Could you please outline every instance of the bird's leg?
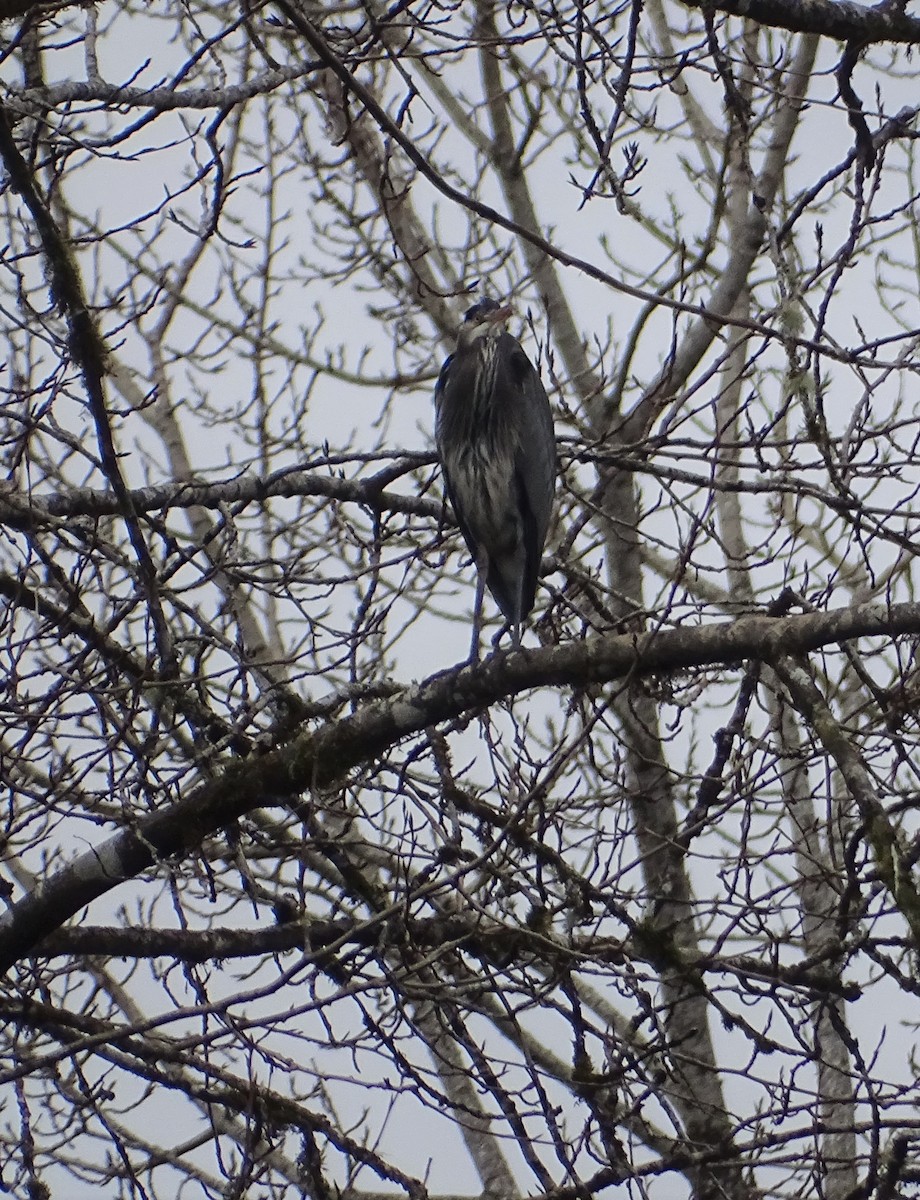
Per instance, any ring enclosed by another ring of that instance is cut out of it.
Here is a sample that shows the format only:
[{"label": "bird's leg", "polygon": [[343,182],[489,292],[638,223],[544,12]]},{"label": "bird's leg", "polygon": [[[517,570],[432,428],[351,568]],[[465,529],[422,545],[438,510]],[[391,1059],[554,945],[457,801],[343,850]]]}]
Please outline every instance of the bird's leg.
[{"label": "bird's leg", "polygon": [[520,650],[521,646],[521,629],[522,621],[521,612],[522,604],[520,594],[515,609],[514,620],[509,622],[508,625],[512,640],[512,650]]},{"label": "bird's leg", "polygon": [[502,639],[507,633],[511,636],[513,650],[520,649],[520,626],[510,621],[506,620],[492,638],[492,644],[493,648],[496,652]]},{"label": "bird's leg", "polygon": [[491,639],[493,650],[497,651],[502,638],[509,632],[513,632],[513,627],[510,622],[505,621]]},{"label": "bird's leg", "polygon": [[477,584],[473,620],[473,628],[470,655],[470,662],[477,663],[480,657],[480,644],[482,620],[482,611],[486,578],[488,569],[488,559],[484,553],[480,562],[479,558],[476,562],[477,570]]}]

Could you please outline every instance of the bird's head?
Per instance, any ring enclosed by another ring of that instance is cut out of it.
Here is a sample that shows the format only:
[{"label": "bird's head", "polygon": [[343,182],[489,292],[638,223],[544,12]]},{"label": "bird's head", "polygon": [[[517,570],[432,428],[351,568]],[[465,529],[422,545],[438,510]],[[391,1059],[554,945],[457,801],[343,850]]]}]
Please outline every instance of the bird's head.
[{"label": "bird's head", "polygon": [[459,331],[458,342],[458,350],[466,349],[481,337],[497,336],[501,333],[505,323],[514,312],[510,305],[503,305],[492,299],[484,298],[468,310]]}]

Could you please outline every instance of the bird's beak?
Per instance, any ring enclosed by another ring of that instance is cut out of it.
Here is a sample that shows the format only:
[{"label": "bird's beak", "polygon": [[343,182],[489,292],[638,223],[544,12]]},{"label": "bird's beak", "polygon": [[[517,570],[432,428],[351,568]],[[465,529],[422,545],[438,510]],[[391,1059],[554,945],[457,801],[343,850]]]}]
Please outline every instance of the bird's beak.
[{"label": "bird's beak", "polygon": [[513,314],[514,310],[509,304],[494,311],[488,315],[489,323],[494,324],[508,320]]}]

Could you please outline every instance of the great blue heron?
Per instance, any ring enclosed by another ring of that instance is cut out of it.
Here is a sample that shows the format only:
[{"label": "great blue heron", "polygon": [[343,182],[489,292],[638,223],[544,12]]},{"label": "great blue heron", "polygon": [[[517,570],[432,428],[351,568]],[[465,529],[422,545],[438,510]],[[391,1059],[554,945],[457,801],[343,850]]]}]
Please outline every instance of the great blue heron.
[{"label": "great blue heron", "polygon": [[533,606],[541,557],[552,508],[556,468],[554,428],[549,402],[538,373],[518,341],[503,328],[513,310],[485,298],[468,311],[459,332],[456,350],[444,363],[435,391],[436,439],[448,494],[462,533],[479,571],[473,634],[473,657],[478,653],[480,615],[485,582],[511,628],[515,648],[519,646],[521,625]]}]

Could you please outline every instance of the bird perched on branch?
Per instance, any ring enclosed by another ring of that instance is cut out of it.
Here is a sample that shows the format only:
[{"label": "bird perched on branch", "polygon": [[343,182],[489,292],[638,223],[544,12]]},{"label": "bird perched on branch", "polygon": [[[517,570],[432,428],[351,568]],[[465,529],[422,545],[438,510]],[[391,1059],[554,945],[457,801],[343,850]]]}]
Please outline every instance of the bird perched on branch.
[{"label": "bird perched on branch", "polygon": [[435,391],[436,439],[448,494],[466,544],[479,569],[471,656],[478,654],[483,585],[487,584],[511,631],[515,647],[519,647],[521,624],[533,606],[541,558],[552,509],[556,468],[555,436],[549,402],[538,373],[521,346],[504,328],[513,309],[485,298],[468,310],[459,332],[456,350],[443,364]]}]

